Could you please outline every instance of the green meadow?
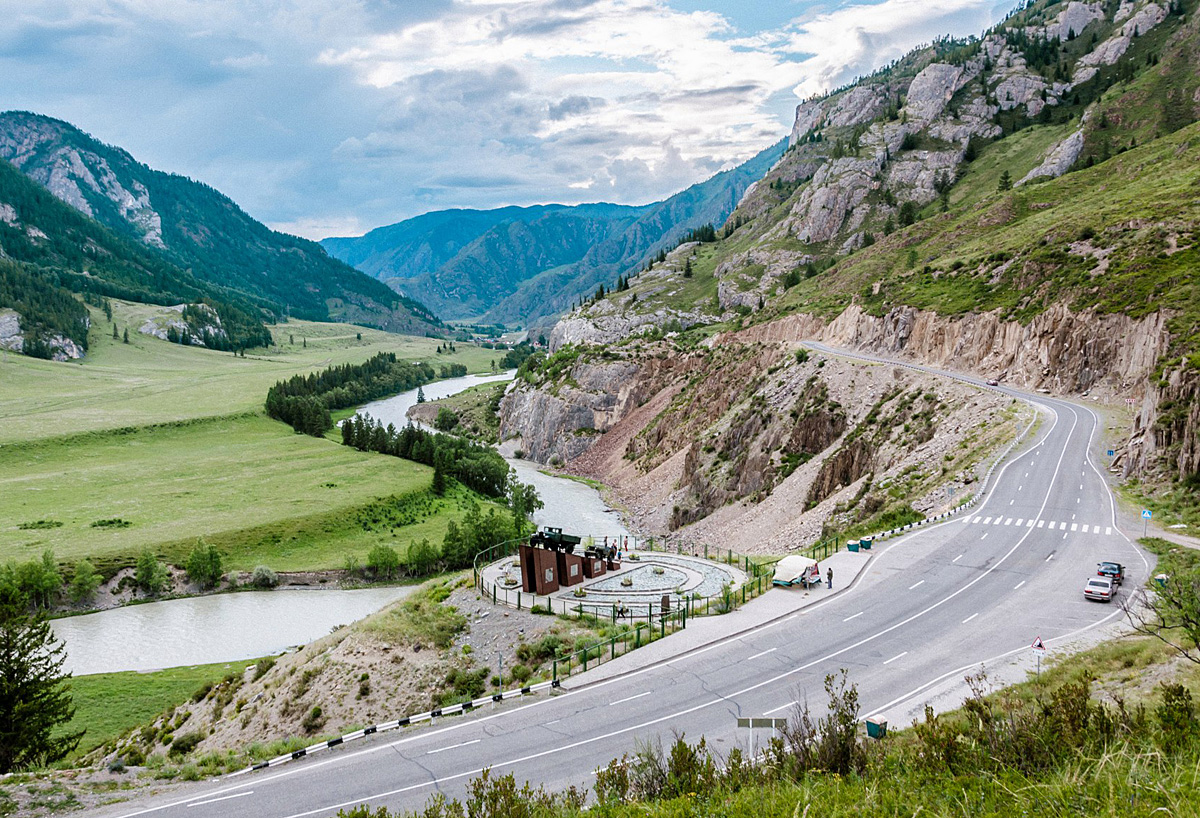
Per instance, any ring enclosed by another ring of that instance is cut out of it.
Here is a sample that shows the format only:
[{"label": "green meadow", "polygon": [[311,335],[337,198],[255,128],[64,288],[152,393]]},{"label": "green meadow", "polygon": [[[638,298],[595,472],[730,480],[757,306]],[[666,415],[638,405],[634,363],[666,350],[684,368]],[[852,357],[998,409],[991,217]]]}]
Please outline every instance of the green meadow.
[{"label": "green meadow", "polygon": [[150,316],[163,314],[165,308],[113,301],[113,318],[120,332],[129,327],[130,344],[112,338],[112,325],[100,310],[91,309],[93,323],[88,354],[81,362],[50,362],[13,354],[0,354],[0,444],[81,432],[130,427],[261,410],[267,389],[278,380],[344,363],[360,363],[379,352],[392,352],[411,360],[426,360],[433,364],[464,363],[470,372],[489,372],[492,359],[498,362],[504,353],[458,342],[455,354],[438,355],[438,339],[403,336],[351,325],[294,321],[271,328],[277,345],[265,350],[248,351],[244,359],[225,353],[168,343],[136,331]]},{"label": "green meadow", "polygon": [[[431,496],[432,469],[409,461],[351,450],[335,441],[295,434],[290,427],[265,417],[262,408],[267,389],[280,379],[342,363],[361,362],[382,350],[434,364],[464,363],[471,372],[491,371],[491,361],[504,354],[459,342],[455,354],[437,354],[438,340],[403,336],[349,325],[295,321],[272,328],[277,346],[239,356],[169,343],[137,332],[137,328],[166,308],[113,301],[113,322],[94,309],[89,353],[82,362],[49,362],[11,354],[0,356],[0,562],[34,559],[49,547],[61,564],[87,557],[107,576],[148,549],[179,565],[200,538],[222,550],[227,568],[249,570],[262,563],[278,571],[343,567],[347,553],[363,559],[372,546],[385,541],[402,553],[411,540],[442,541],[448,521],[459,517],[468,495],[459,490],[442,499]],[[131,328],[129,345],[112,337],[112,324]]]}]

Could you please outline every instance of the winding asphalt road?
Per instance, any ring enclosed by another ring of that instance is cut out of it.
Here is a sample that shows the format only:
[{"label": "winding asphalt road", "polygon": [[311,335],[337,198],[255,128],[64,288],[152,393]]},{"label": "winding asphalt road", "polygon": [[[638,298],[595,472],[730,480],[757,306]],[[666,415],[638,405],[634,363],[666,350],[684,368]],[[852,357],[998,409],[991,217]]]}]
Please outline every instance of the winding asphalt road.
[{"label": "winding asphalt road", "polygon": [[[435,791],[458,797],[485,766],[557,790],[572,784],[591,787],[594,770],[646,741],[669,741],[674,731],[705,738],[721,752],[747,744],[748,731],[736,729],[736,716],[789,716],[796,701],[808,700],[820,711],[824,676],[844,668],[857,686],[864,715],[919,700],[937,684],[1026,649],[1036,635],[1052,643],[1120,617],[1120,607],[1085,601],[1081,589],[1100,559],[1117,559],[1129,567],[1128,589],[1144,582],[1151,568],[1146,558],[1117,527],[1115,501],[1095,463],[1099,419],[1088,407],[1000,388],[1001,392],[1035,403],[1045,415],[1039,430],[995,472],[985,500],[968,513],[883,544],[853,586],[797,613],[650,668],[493,711],[449,718],[426,728],[374,737],[376,743],[345,746],[274,769],[194,785],[162,795],[94,811],[104,816],[328,816],[358,803],[418,810]],[[983,381],[949,375],[985,387]],[[813,345],[830,354],[850,354]]]}]

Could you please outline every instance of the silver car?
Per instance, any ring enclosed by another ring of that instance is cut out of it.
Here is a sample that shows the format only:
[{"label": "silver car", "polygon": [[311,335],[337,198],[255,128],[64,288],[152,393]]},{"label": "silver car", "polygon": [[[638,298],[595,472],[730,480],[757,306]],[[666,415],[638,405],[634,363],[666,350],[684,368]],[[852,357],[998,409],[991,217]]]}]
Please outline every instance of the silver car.
[{"label": "silver car", "polygon": [[1108,577],[1097,576],[1089,578],[1084,590],[1084,597],[1090,600],[1096,600],[1106,602],[1111,602],[1115,596],[1116,592],[1116,587],[1112,579]]}]

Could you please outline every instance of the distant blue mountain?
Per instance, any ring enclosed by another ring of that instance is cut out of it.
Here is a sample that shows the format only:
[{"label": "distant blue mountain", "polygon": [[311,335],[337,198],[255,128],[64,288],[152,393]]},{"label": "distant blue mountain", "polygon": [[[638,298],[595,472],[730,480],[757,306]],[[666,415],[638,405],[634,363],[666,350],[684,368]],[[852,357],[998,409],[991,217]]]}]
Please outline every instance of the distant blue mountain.
[{"label": "distant blue mountain", "polygon": [[581,295],[592,293],[600,282],[610,286],[617,277],[638,269],[662,248],[673,246],[686,231],[707,223],[722,225],[749,186],[763,177],[784,152],[785,139],[738,167],[718,174],[661,202],[636,207],[602,203],[571,206],[557,204],[487,210],[451,210],[434,212],[374,230],[358,238],[329,238],[320,242],[330,255],[386,282],[400,293],[420,301],[444,319],[468,319],[524,325],[565,310]]}]

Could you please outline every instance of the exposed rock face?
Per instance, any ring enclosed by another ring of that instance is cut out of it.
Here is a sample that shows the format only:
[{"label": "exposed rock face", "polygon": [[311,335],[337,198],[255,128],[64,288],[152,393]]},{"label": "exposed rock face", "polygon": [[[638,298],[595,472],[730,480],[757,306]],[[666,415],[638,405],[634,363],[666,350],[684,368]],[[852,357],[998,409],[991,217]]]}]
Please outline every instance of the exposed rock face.
[{"label": "exposed rock face", "polygon": [[741,341],[798,341],[817,338],[833,345],[896,357],[906,357],[932,366],[1006,378],[1006,382],[1024,389],[1046,388],[1058,393],[1094,392],[1112,397],[1140,389],[1169,344],[1167,317],[1157,312],[1138,320],[1119,314],[1073,313],[1066,305],[1056,304],[1026,324],[1002,320],[996,311],[953,318],[910,307],[898,307],[881,316],[872,316],[853,305],[824,327],[811,316],[795,315],[742,331],[736,335]]},{"label": "exposed rock face", "polygon": [[[151,204],[148,190],[135,180],[129,190],[122,185],[105,158],[94,153],[60,145],[61,131],[49,123],[41,127],[31,127],[18,131],[0,132],[0,156],[23,170],[36,156],[38,163],[27,170],[31,177],[49,189],[55,196],[89,216],[95,216],[88,194],[102,196],[113,203],[122,217],[136,228],[144,243],[164,249],[161,218]],[[42,156],[47,146],[53,146],[48,157]]]},{"label": "exposed rock face", "polygon": [[1095,21],[1103,20],[1105,16],[1103,3],[1095,3],[1087,4],[1080,2],[1070,2],[1058,15],[1054,21],[1048,25],[1039,33],[1048,39],[1056,38],[1065,43],[1072,35],[1080,35],[1088,25]]},{"label": "exposed rock face", "polygon": [[556,392],[527,389],[511,389],[500,402],[500,439],[505,440],[517,437],[529,458],[538,462],[567,461],[583,453],[595,440],[597,434],[610,428],[645,395],[635,377],[641,369],[638,365],[622,361],[609,364],[576,363],[569,377],[575,384],[560,387]]},{"label": "exposed rock face", "polygon": [[187,305],[181,304],[163,308],[165,312],[149,318],[139,327],[139,332],[163,340],[170,340],[171,329],[188,344],[202,347],[206,346],[204,336],[205,332],[214,337],[227,339],[228,335],[222,325],[219,315],[208,305],[201,303],[193,305],[205,318],[202,322],[190,323],[182,318],[182,313]]},{"label": "exposed rock face", "polygon": [[[21,315],[13,310],[0,308],[0,349],[21,353],[25,348],[25,340],[21,327]],[[51,359],[57,361],[76,360],[84,357],[85,351],[75,341],[58,334],[50,336],[44,336],[43,340],[48,344],[51,350]]]},{"label": "exposed rock face", "polygon": [[1134,419],[1132,434],[1125,448],[1119,453],[1114,465],[1121,468],[1126,476],[1151,474],[1161,469],[1166,472],[1163,476],[1176,480],[1194,479],[1200,472],[1200,375],[1184,366],[1169,368],[1163,379],[1150,382]]},{"label": "exposed rock face", "polygon": [[1084,132],[1082,127],[1052,147],[1041,164],[1033,169],[1016,184],[1023,184],[1037,178],[1055,178],[1064,174],[1075,164],[1085,145]]},{"label": "exposed rock face", "polygon": [[1090,80],[1097,72],[1098,67],[1113,65],[1124,55],[1130,46],[1133,37],[1144,34],[1164,20],[1167,15],[1166,9],[1151,1],[1133,13],[1131,5],[1122,4],[1115,21],[1125,20],[1124,24],[1107,39],[1079,60],[1079,64],[1073,77],[1073,83],[1077,85]]},{"label": "exposed rock face", "polygon": [[20,326],[20,316],[16,311],[9,309],[0,309],[0,348],[20,353],[23,349],[24,341]]},{"label": "exposed rock face", "polygon": [[940,116],[957,89],[959,81],[963,74],[962,67],[934,63],[928,66],[915,77],[909,86],[906,107],[910,119],[922,122],[929,122]]}]

